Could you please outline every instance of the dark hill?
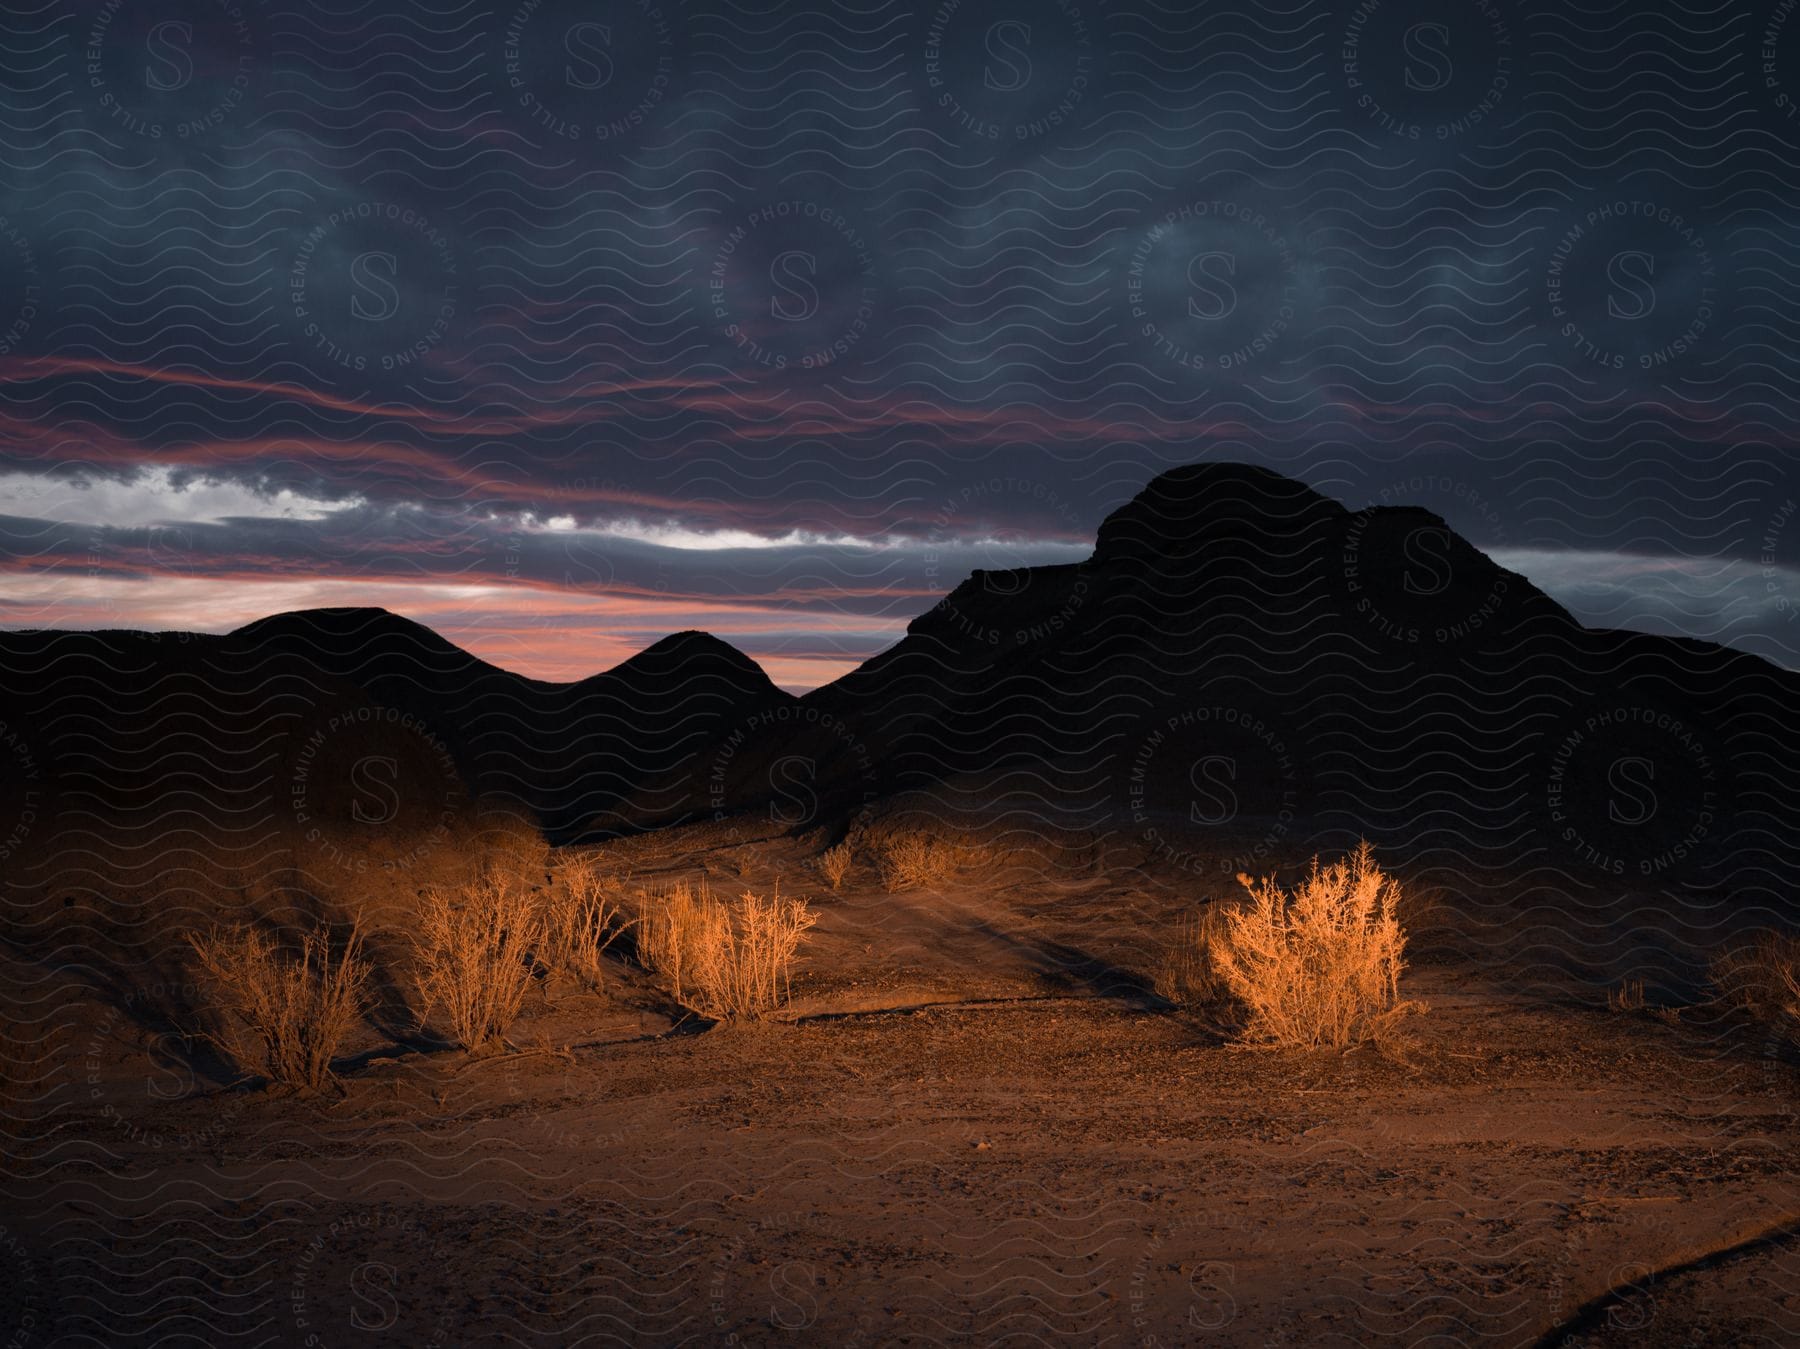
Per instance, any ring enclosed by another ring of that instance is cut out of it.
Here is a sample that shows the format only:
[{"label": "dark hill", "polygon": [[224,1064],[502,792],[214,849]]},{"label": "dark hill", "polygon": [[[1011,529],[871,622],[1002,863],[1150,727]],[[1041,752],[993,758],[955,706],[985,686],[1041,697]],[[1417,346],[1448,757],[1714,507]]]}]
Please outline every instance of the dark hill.
[{"label": "dark hill", "polygon": [[98,830],[124,823],[155,832],[197,831],[215,845],[278,858],[321,844],[319,834],[404,836],[454,827],[477,800],[521,806],[556,836],[608,831],[680,815],[700,793],[679,770],[757,709],[789,702],[756,665],[727,644],[702,634],[677,634],[608,671],[569,685],[530,680],[483,662],[426,628],[381,609],[325,609],[277,615],[224,635],[27,631],[0,633],[0,718],[17,740],[9,817],[31,809],[40,823],[88,815]]},{"label": "dark hill", "polygon": [[[803,714],[851,731],[801,730],[779,753],[818,760],[830,797],[844,803],[908,791],[951,808],[1001,804],[1022,834],[1065,828],[1090,829],[1213,868],[1247,865],[1319,830],[1368,834],[1415,856],[1430,847],[1593,877],[1742,888],[1774,903],[1769,874],[1792,876],[1800,800],[1792,767],[1800,741],[1800,679],[1759,659],[1707,643],[1586,629],[1524,578],[1496,565],[1429,512],[1412,508],[1348,510],[1304,485],[1259,467],[1207,462],[1164,473],[1102,524],[1093,556],[1081,564],[975,574],[911,624],[903,641],[800,703]],[[1235,840],[1222,862],[1207,840]]]}]

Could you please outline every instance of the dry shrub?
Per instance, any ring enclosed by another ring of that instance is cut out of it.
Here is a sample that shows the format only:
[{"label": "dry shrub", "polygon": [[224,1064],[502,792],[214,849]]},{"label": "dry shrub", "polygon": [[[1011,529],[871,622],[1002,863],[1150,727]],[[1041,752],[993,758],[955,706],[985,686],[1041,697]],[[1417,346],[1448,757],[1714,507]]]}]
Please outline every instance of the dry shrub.
[{"label": "dry shrub", "polygon": [[703,996],[703,1011],[710,1015],[728,1017],[760,1017],[791,1000],[791,973],[801,943],[817,919],[804,900],[782,898],[778,889],[766,898],[747,891],[727,907],[728,922],[721,929],[724,938],[695,969],[695,982]]},{"label": "dry shrub", "polygon": [[1624,979],[1616,989],[1609,990],[1607,1000],[1609,1009],[1618,1012],[1632,1012],[1644,1010],[1647,1005],[1644,980],[1639,979]]},{"label": "dry shrub", "polygon": [[675,1000],[701,1014],[718,1019],[762,1017],[791,999],[791,974],[800,946],[817,919],[804,900],[784,899],[777,891],[767,898],[746,891],[735,901],[719,901],[705,888],[682,883],[658,896],[646,896],[640,919],[639,949],[646,967],[668,979]]},{"label": "dry shrub", "polygon": [[1710,976],[1723,1004],[1770,1022],[1785,1020],[1791,1025],[1800,1025],[1800,938],[1767,930],[1746,944],[1726,950],[1712,962]]},{"label": "dry shrub", "polygon": [[246,1071],[256,1071],[275,1084],[318,1088],[330,1078],[330,1063],[365,1007],[371,964],[362,958],[363,935],[357,923],[334,958],[328,931],[321,926],[302,936],[297,950],[285,950],[273,936],[254,928],[213,929],[205,935],[189,934],[187,940],[210,988],[213,1007],[218,1014],[218,1028],[204,1033],[204,1038]]},{"label": "dry shrub", "polygon": [[676,1000],[689,1005],[689,982],[698,952],[711,948],[721,940],[717,929],[723,918],[722,907],[714,900],[704,882],[696,885],[683,881],[657,894],[640,894],[637,945],[640,961],[648,971],[663,976]]},{"label": "dry shrub", "polygon": [[819,870],[834,891],[839,890],[850,869],[853,859],[853,848],[847,839],[823,851],[817,859]]},{"label": "dry shrub", "polygon": [[602,982],[604,952],[631,926],[625,917],[622,891],[616,881],[605,872],[596,854],[567,855],[558,862],[544,905],[538,959],[553,974],[570,976],[593,988]]},{"label": "dry shrub", "polygon": [[1370,844],[1363,842],[1349,860],[1321,869],[1316,856],[1306,881],[1289,896],[1271,879],[1237,878],[1249,894],[1248,903],[1226,910],[1222,934],[1213,948],[1215,966],[1229,993],[1246,1008],[1245,1041],[1288,1047],[1344,1046],[1383,1034],[1389,1022],[1418,1006],[1398,1002],[1398,980],[1404,966],[1405,935],[1396,913],[1401,903],[1400,886],[1376,866]]},{"label": "dry shrub", "polygon": [[541,945],[542,919],[528,890],[500,870],[490,870],[455,896],[439,888],[426,891],[415,938],[413,981],[419,997],[421,1022],[440,1012],[454,1042],[472,1051],[502,1037],[519,1013],[533,975],[530,953]]},{"label": "dry shrub", "polygon": [[909,833],[894,836],[883,841],[877,854],[877,867],[885,888],[891,892],[936,886],[951,874],[960,861],[958,848],[924,833]]},{"label": "dry shrub", "polygon": [[1224,933],[1223,912],[1215,905],[1186,914],[1179,921],[1154,980],[1154,991],[1168,1002],[1181,1006],[1203,1006],[1219,1001],[1227,991],[1216,964],[1216,948]]}]

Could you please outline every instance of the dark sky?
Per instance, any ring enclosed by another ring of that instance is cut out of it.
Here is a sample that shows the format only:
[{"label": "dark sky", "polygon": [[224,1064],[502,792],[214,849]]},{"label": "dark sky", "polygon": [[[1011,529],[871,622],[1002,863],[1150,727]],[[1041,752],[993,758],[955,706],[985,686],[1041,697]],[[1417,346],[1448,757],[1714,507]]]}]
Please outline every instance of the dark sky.
[{"label": "dark sky", "polygon": [[1162,468],[1206,457],[1260,461],[1348,501],[1423,504],[1593,623],[1691,633],[1799,665],[1796,416],[1800,398],[1800,3],[1652,6],[1634,0],[1185,4],[936,0],[802,4],[408,0],[26,0],[5,9],[0,116],[0,524],[9,565],[0,600],[8,624],[223,629],[282,608],[375,602],[422,620],[501,665],[560,679],[600,670],[668,631],[701,626],[736,642],[794,689],[821,683],[878,650],[969,569],[1083,557],[1099,520]]}]

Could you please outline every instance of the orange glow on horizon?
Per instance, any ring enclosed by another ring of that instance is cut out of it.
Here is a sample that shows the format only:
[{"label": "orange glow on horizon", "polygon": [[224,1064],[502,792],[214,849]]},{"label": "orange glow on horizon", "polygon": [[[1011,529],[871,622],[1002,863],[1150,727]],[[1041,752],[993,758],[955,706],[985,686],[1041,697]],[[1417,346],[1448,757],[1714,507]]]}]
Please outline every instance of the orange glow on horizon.
[{"label": "orange glow on horizon", "polygon": [[[613,668],[669,633],[699,628],[746,651],[779,687],[796,694],[833,681],[900,637],[907,622],[738,603],[712,603],[693,597],[599,594],[475,583],[466,585],[252,574],[233,578],[164,576],[122,583],[118,578],[44,572],[16,574],[10,579],[6,628],[118,629],[225,633],[272,614],[319,607],[380,607],[421,624],[492,665],[546,682],[573,682]],[[841,657],[813,650],[788,655],[767,648],[802,626],[814,647],[838,634],[847,651]],[[125,593],[131,598],[128,612],[118,602]]]}]

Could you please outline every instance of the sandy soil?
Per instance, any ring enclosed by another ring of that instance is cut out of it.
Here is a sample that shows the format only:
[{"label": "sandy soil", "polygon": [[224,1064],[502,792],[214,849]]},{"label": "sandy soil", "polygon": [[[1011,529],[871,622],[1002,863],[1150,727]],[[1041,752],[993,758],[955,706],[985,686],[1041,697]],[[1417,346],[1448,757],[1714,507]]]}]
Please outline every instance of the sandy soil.
[{"label": "sandy soil", "polygon": [[[1503,925],[1491,894],[1450,896],[1421,932],[1407,993],[1430,1004],[1397,1045],[1342,1054],[1244,1051],[1147,993],[1157,931],[1176,899],[1153,873],[1018,865],[962,876],[942,891],[890,896],[860,871],[841,896],[804,882],[823,914],[787,1022],[713,1029],[683,1018],[646,976],[620,961],[600,995],[558,987],[533,1000],[511,1039],[529,1053],[483,1060],[400,1047],[369,1029],[338,1093],[307,1098],[223,1086],[150,1019],[48,963],[10,969],[13,980],[57,1002],[57,1071],[9,1165],[0,1249],[0,1344],[1195,1344],[1532,1343],[1571,1324],[1580,1343],[1800,1343],[1800,1243],[1774,1230],[1800,1214],[1794,1142],[1800,1071],[1780,1035],[1706,1014],[1608,1011],[1609,972],[1543,960],[1529,902]],[[719,887],[801,877],[809,845],[717,830],[655,837],[618,853],[639,879],[706,871]]]}]

